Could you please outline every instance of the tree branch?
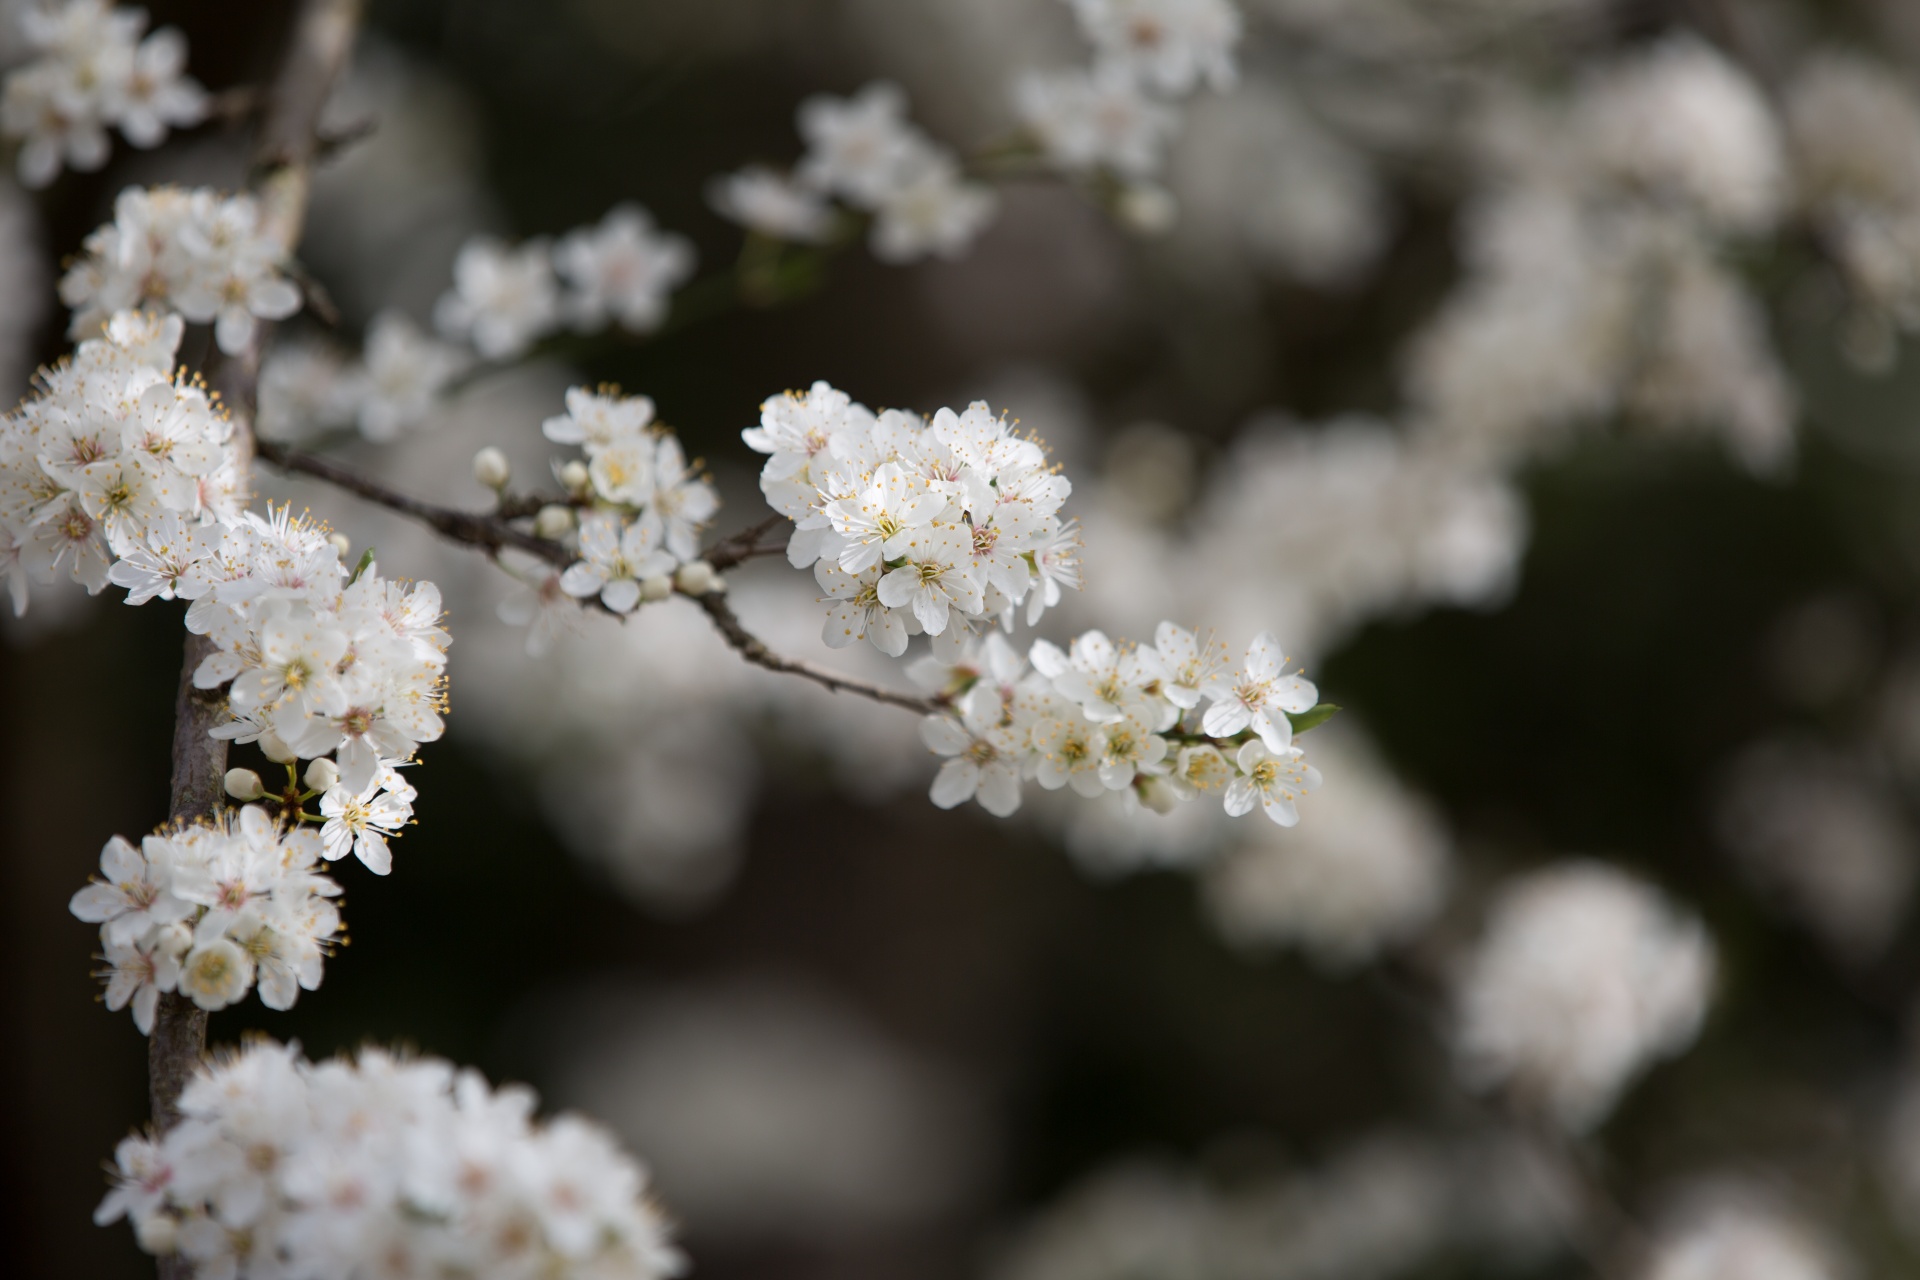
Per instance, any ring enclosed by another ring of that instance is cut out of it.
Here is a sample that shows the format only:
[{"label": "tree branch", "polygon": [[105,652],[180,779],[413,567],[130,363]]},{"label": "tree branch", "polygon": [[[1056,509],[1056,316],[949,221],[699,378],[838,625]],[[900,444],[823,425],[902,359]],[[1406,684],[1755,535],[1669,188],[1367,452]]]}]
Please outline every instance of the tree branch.
[{"label": "tree branch", "polygon": [[[416,499],[340,464],[272,442],[261,441],[257,443],[258,457],[285,470],[309,475],[426,525],[451,541],[475,547],[492,556],[508,546],[528,553],[559,569],[576,559],[562,544],[518,528],[506,516],[462,511]],[[720,591],[688,596],[706,612],[727,643],[748,661],[767,670],[799,676],[832,691],[851,693],[884,704],[924,714],[941,710],[940,701],[905,694],[777,654],[745,628]],[[784,551],[785,541],[767,542],[765,537],[785,520],[777,513],[710,546],[703,558],[716,570],[724,570],[752,558]]]},{"label": "tree branch", "polygon": [[[259,143],[259,162],[265,171],[258,184],[264,229],[291,252],[299,239],[305,215],[321,109],[346,62],[360,18],[360,0],[304,0],[285,63],[271,91]],[[177,699],[172,756],[171,817],[177,821],[203,818],[221,805],[228,744],[209,733],[225,716],[226,698],[193,687],[192,675],[212,646],[205,637],[188,635]],[[205,1054],[207,1014],[182,996],[163,996],[149,1043],[149,1076],[153,1124],[163,1130],[178,1118],[178,1097]],[[235,418],[237,433],[250,430],[261,346],[267,326],[262,325],[248,351],[210,370],[210,380]],[[161,1280],[186,1280],[192,1266],[175,1254],[159,1260]]]},{"label": "tree branch", "polygon": [[803,661],[785,658],[775,653],[743,627],[721,591],[691,597],[706,613],[728,643],[747,661],[771,671],[799,676],[834,692],[851,693],[881,703],[921,714],[934,714],[943,709],[944,704],[934,699],[903,694],[872,683],[846,677]]}]

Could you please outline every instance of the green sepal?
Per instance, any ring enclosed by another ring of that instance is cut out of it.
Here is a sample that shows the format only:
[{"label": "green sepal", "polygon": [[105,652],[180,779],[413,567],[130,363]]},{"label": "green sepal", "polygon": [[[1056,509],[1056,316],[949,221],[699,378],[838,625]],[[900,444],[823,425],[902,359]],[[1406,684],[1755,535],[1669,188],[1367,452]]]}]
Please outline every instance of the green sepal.
[{"label": "green sepal", "polygon": [[1305,733],[1324,723],[1343,708],[1335,704],[1322,702],[1301,713],[1286,713],[1295,734]]}]

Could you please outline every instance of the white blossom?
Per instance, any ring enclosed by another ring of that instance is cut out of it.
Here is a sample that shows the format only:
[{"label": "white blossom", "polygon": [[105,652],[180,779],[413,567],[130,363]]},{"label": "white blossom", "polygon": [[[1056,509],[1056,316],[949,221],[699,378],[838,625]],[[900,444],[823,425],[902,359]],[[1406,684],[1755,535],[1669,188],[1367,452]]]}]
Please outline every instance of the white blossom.
[{"label": "white blossom", "polygon": [[102,1224],[131,1216],[142,1246],[177,1255],[198,1274],[257,1274],[269,1267],[305,1275],[349,1276],[387,1271],[397,1258],[434,1273],[663,1280],[683,1269],[661,1216],[646,1196],[646,1175],[603,1131],[575,1115],[536,1124],[533,1095],[521,1086],[494,1091],[476,1074],[435,1059],[399,1057],[374,1048],[316,1065],[299,1060],[291,1048],[260,1042],[204,1065],[180,1096],[181,1120],[154,1139],[129,1139],[116,1153],[113,1188],[95,1215]]},{"label": "white blossom", "polygon": [[131,1006],[140,1031],[151,1032],[158,995],[176,991],[209,1011],[237,1003],[258,981],[263,1002],[278,1010],[292,1006],[300,990],[313,990],[320,984],[323,958],[340,929],[335,882],[315,870],[323,856],[321,836],[310,828],[283,830],[261,805],[249,805],[239,811],[149,835],[138,848],[116,836],[102,851],[102,878],[74,895],[70,911],[81,920],[100,924],[105,952],[108,1008]]},{"label": "white blossom", "polygon": [[1069,0],[1082,30],[1102,57],[1124,67],[1144,84],[1164,93],[1184,94],[1204,82],[1213,89],[1227,89],[1235,82],[1234,48],[1242,32],[1241,16],[1230,0]]},{"label": "white blossom", "polygon": [[635,204],[622,204],[609,211],[598,226],[576,230],[561,238],[553,248],[553,263],[567,290],[561,306],[574,326],[591,332],[612,321],[635,333],[651,332],[666,319],[670,293],[692,276],[695,260],[692,246],[684,237],[658,231],[646,210]]},{"label": "white blossom", "polygon": [[516,358],[560,325],[562,317],[560,291],[547,241],[536,239],[514,248],[484,236],[466,242],[453,263],[453,288],[441,297],[435,308],[435,324],[447,337],[468,340],[481,358],[492,361]]},{"label": "white blossom", "polygon": [[776,239],[800,243],[819,243],[831,237],[835,222],[831,206],[822,193],[768,168],[756,165],[714,179],[708,190],[709,203],[719,214],[757,233]]},{"label": "white blossom", "polygon": [[124,190],[115,203],[114,220],[88,235],[82,253],[59,283],[61,299],[75,311],[68,333],[76,338],[95,333],[110,314],[149,303],[173,311],[194,323],[212,323],[221,351],[237,356],[252,341],[257,320],[283,320],[301,307],[300,290],[281,273],[289,248],[260,226],[260,206],[251,194],[224,196],[210,189],[134,188]]},{"label": "white blossom", "polygon": [[1502,1085],[1568,1129],[1587,1130],[1604,1117],[1628,1082],[1654,1060],[1678,1053],[1692,1043],[1704,1014],[1714,970],[1712,945],[1699,924],[1642,883],[1604,864],[1574,861],[1533,873],[1507,886],[1491,907],[1485,937],[1458,973],[1456,1042],[1463,1071],[1478,1086]]},{"label": "white blossom", "polygon": [[106,0],[55,0],[47,5],[25,5],[8,15],[18,20],[34,58],[8,72],[0,107],[0,132],[20,144],[17,162],[20,178],[29,188],[49,185],[64,165],[84,172],[101,168],[110,154],[106,128],[115,127],[136,147],[151,148],[165,140],[170,129],[197,125],[207,114],[207,94],[185,71],[188,46],[176,28],[163,28],[141,38],[149,19],[141,9],[117,7]]}]

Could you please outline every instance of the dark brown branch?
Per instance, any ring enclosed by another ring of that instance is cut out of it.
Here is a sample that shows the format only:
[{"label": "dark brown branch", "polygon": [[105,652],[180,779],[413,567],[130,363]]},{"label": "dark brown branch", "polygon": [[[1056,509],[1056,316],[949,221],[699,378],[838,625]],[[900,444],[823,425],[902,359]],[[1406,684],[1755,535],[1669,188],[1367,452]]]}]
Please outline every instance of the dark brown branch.
[{"label": "dark brown branch", "polygon": [[747,661],[771,671],[799,676],[834,692],[850,693],[884,704],[923,714],[938,713],[943,705],[933,699],[903,694],[863,681],[851,679],[802,661],[785,658],[769,650],[763,642],[746,630],[732,610],[723,592],[710,592],[692,598],[707,614],[729,645]]},{"label": "dark brown branch", "polygon": [[[346,63],[360,19],[360,0],[304,0],[285,63],[270,92],[259,141],[262,229],[291,250],[301,238],[321,108]],[[188,636],[177,698],[172,767],[171,815],[176,821],[205,817],[221,805],[228,744],[209,735],[225,716],[225,697],[193,688],[192,675],[212,646],[204,637]],[[178,1118],[178,1098],[205,1054],[207,1013],[174,993],[162,998],[149,1044],[149,1073],[153,1123],[162,1130]],[[262,325],[250,350],[209,370],[211,380],[243,433],[250,428],[261,346],[267,326]],[[176,1254],[158,1260],[161,1280],[186,1280],[193,1268]]]},{"label": "dark brown branch", "polygon": [[[475,547],[492,556],[508,546],[528,553],[560,569],[575,558],[562,544],[522,530],[501,515],[461,511],[418,500],[331,460],[265,441],[257,443],[259,458],[281,468],[309,475],[429,526],[448,540]],[[939,711],[940,702],[898,692],[774,653],[741,623],[720,591],[690,597],[706,612],[728,644],[750,662],[769,670],[802,677],[834,692],[845,692],[922,714]],[[703,558],[718,572],[755,557],[784,551],[784,542],[764,541],[785,519],[775,514],[710,546]]]},{"label": "dark brown branch", "polygon": [[284,470],[309,475],[427,525],[449,539],[493,553],[507,546],[524,551],[562,569],[575,558],[559,543],[518,528],[501,515],[467,512],[415,499],[334,461],[262,440],[256,444],[259,458]]}]

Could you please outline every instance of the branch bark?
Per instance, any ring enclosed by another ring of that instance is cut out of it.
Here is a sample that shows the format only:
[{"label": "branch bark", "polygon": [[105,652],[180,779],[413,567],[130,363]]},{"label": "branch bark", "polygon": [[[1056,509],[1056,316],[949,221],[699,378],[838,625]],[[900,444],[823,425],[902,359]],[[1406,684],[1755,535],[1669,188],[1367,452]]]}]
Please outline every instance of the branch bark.
[{"label": "branch bark", "polygon": [[[298,243],[305,216],[313,161],[317,152],[319,114],[346,62],[360,18],[361,0],[304,0],[285,63],[273,86],[259,141],[259,162],[264,172],[257,185],[264,229],[290,251]],[[224,716],[225,697],[193,688],[192,674],[212,647],[206,638],[188,635],[177,698],[172,754],[171,817],[177,821],[198,819],[216,810],[222,802],[228,744],[209,735]],[[180,1093],[205,1054],[207,1014],[178,994],[163,996],[149,1043],[149,1076],[153,1124],[162,1129],[177,1120]],[[263,325],[250,349],[210,370],[210,379],[236,420],[236,430],[249,434],[261,348],[266,329]],[[183,1280],[191,1275],[190,1263],[176,1255],[159,1260],[161,1280]]]}]

